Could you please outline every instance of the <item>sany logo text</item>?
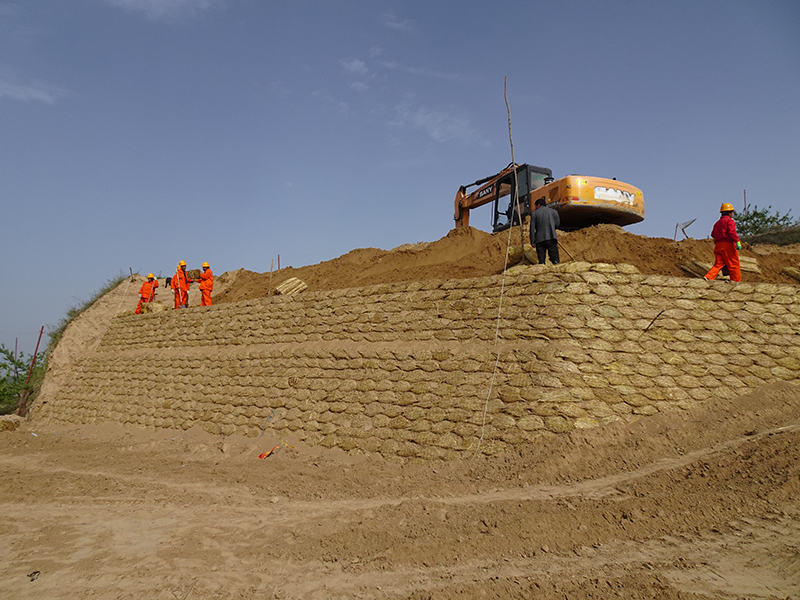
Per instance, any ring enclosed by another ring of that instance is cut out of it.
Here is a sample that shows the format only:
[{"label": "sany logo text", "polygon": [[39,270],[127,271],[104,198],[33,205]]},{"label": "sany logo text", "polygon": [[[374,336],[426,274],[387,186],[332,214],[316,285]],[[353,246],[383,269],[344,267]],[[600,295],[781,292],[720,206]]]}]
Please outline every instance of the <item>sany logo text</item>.
[{"label": "sany logo text", "polygon": [[604,200],[620,202],[625,204],[632,205],[634,204],[635,195],[633,193],[618,189],[599,186],[594,188],[594,198],[598,200]]},{"label": "sany logo text", "polygon": [[494,184],[493,184],[488,187],[487,188],[482,190],[477,194],[477,198],[479,199],[485,197],[485,196],[491,194],[494,189]]}]

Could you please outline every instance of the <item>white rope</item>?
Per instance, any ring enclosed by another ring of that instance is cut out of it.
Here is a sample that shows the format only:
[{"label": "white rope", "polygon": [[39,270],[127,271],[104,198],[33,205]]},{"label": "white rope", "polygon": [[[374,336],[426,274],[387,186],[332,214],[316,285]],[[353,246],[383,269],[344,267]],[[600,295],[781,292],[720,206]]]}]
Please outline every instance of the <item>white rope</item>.
[{"label": "white rope", "polygon": [[[483,410],[481,430],[481,434],[475,451],[472,458],[476,457],[479,450],[485,433],[486,418],[489,400],[491,396],[494,382],[499,362],[500,352],[496,351],[496,358],[490,381],[489,388]],[[496,327],[494,339],[494,347],[497,347],[499,335],[499,328],[502,311],[502,306],[504,294],[505,280],[505,275],[508,262],[508,250],[510,246],[511,232],[512,228],[510,226],[507,240],[506,255],[504,263],[503,275],[501,279],[501,287],[500,296],[496,321]]]},{"label": "white rope", "polygon": [[119,302],[118,307],[115,312],[114,315],[115,316],[120,313],[119,312],[121,307],[127,293],[128,288],[132,280],[132,278],[127,278],[127,281],[125,289],[123,292]]},{"label": "white rope", "polygon": [[[522,220],[518,196],[518,185],[513,143],[511,132],[511,116],[507,93],[507,75],[504,80],[504,96],[507,110],[509,138],[510,144],[512,163],[514,170],[514,188],[512,191],[512,201],[516,198],[516,207],[520,225],[521,251],[524,258],[524,243],[522,237]],[[494,347],[496,350],[498,344],[500,320],[501,318],[505,284],[505,279],[510,246],[511,234],[513,228],[511,223],[509,223],[503,273],[501,280],[501,286],[494,341]],[[483,410],[481,429],[481,434],[476,447],[473,457],[477,456],[485,434],[486,417],[488,409],[488,405],[492,392],[500,357],[499,349],[496,353],[496,357],[494,366],[490,380],[489,388]]]}]

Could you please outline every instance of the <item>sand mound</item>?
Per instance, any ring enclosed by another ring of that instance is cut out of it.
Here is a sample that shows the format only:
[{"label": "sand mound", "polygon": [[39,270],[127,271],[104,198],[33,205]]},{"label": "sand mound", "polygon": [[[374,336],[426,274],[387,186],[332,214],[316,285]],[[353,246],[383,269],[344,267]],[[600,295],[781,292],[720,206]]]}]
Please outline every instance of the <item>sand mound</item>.
[{"label": "sand mound", "polygon": [[[311,291],[406,281],[478,277],[500,273],[503,269],[507,244],[519,247],[519,229],[491,234],[472,228],[451,231],[444,237],[433,242],[402,245],[389,251],[373,248],[357,249],[335,259],[299,268],[288,267],[272,273],[271,280],[273,289],[288,278],[296,277],[307,283]],[[713,259],[713,242],[709,240],[685,240],[677,242],[664,238],[653,238],[632,234],[615,225],[600,225],[560,235],[562,260],[633,264],[641,273],[689,277],[679,266],[694,259],[708,262]],[[772,247],[767,253],[757,253],[758,247],[745,247],[741,254],[758,259],[761,274],[746,273],[744,280],[750,282],[797,283],[781,270],[787,266],[795,266],[800,246]],[[218,291],[214,297],[216,302],[227,302],[262,297],[268,293],[271,274],[240,270],[224,274],[221,279],[227,286],[225,291]]]}]

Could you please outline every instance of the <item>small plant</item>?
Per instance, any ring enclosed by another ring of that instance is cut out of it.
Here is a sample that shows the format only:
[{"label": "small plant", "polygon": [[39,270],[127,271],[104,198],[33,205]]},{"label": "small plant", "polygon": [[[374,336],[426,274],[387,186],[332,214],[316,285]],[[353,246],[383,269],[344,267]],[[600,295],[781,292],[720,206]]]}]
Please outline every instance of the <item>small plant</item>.
[{"label": "small plant", "polygon": [[34,367],[30,374],[30,380],[28,376],[32,357],[21,353],[15,356],[13,352],[0,345],[0,414],[8,414],[17,410],[21,397],[32,397],[38,391],[46,369],[46,352],[41,352],[37,355]]},{"label": "small plant", "polygon": [[38,354],[29,381],[25,384],[31,358],[21,354],[15,358],[12,352],[0,346],[0,377],[2,377],[2,387],[0,387],[0,414],[6,414],[17,410],[21,398],[25,399],[25,406],[30,406],[38,393],[46,371],[48,357],[60,340],[68,325],[77,317],[90,307],[101,297],[125,280],[127,276],[121,274],[110,279],[99,289],[94,293],[92,297],[81,305],[68,309],[66,314],[56,326],[49,331],[49,340],[46,350]]},{"label": "small plant", "polygon": [[800,219],[793,220],[790,214],[790,209],[783,214],[778,211],[773,210],[772,205],[760,210],[756,204],[751,207],[746,208],[744,212],[740,213],[736,210],[733,216],[736,222],[737,231],[740,236],[747,237],[769,232],[773,232],[780,231],[794,227],[800,226]]}]

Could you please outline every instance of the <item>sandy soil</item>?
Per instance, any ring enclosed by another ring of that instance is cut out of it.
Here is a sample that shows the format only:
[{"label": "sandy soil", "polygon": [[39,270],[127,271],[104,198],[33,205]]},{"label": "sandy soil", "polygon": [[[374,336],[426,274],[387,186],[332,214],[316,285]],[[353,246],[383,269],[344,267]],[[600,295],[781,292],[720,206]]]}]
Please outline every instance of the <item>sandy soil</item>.
[{"label": "sandy soil", "polygon": [[[519,246],[519,229],[491,234],[472,228],[461,230],[452,230],[440,240],[403,245],[393,249],[359,248],[334,259],[298,268],[288,267],[272,272],[257,273],[243,269],[217,274],[212,296],[215,304],[263,297],[292,276],[306,282],[310,291],[429,279],[445,279],[479,277],[501,273],[506,265],[507,245]],[[641,273],[689,277],[679,266],[691,260],[713,263],[713,241],[689,239],[676,242],[670,239],[639,236],[613,225],[599,225],[577,231],[559,233],[562,261],[580,261],[635,265]],[[743,281],[798,285],[798,281],[781,272],[785,266],[800,267],[800,245],[788,246],[746,245],[740,254],[757,260],[761,273],[743,272]],[[106,330],[110,317],[121,312],[133,312],[137,304],[139,287],[144,280],[138,274],[132,282],[126,281],[102,299],[105,309],[93,313],[98,321],[85,330],[92,332],[86,344],[93,348]],[[166,310],[172,308],[172,293],[161,278],[155,301]],[[200,302],[198,286],[192,283],[189,295],[189,306],[198,306]],[[61,353],[71,355],[82,352],[85,344],[81,341]]]},{"label": "sandy soil", "polygon": [[[310,291],[415,280],[478,277],[498,274],[504,270],[507,244],[519,246],[519,229],[492,234],[471,228],[453,231],[439,240],[406,245],[390,250],[371,248],[358,249],[335,259],[299,268],[287,267],[272,273],[255,273],[244,269],[223,274],[218,280],[226,289],[215,290],[214,302],[234,301],[265,296],[269,290],[291,277],[296,277],[308,284]],[[644,274],[658,274],[679,277],[689,277],[679,266],[693,259],[711,263],[713,259],[713,241],[689,239],[678,242],[664,238],[650,238],[633,234],[615,225],[599,225],[577,231],[559,234],[562,260],[633,264]],[[786,246],[746,246],[740,254],[757,259],[761,273],[743,273],[743,281],[780,283],[797,285],[797,281],[781,272],[782,267],[800,265],[800,245]]]},{"label": "sandy soil", "polygon": [[[0,500],[5,516],[0,536],[0,598],[438,598],[799,598],[800,584],[800,387],[781,383],[729,402],[712,401],[693,411],[658,415],[637,422],[559,436],[519,454],[445,462],[402,462],[311,447],[275,436],[269,429],[260,438],[212,437],[202,432],[146,431],[115,426],[47,427],[28,422],[16,431],[0,433]],[[260,460],[257,455],[277,445],[272,455]]]}]

